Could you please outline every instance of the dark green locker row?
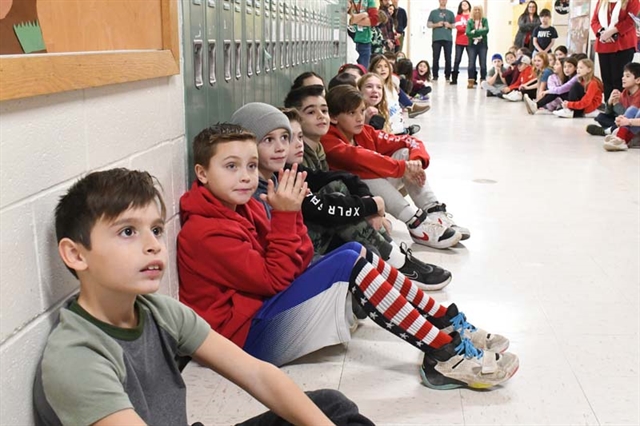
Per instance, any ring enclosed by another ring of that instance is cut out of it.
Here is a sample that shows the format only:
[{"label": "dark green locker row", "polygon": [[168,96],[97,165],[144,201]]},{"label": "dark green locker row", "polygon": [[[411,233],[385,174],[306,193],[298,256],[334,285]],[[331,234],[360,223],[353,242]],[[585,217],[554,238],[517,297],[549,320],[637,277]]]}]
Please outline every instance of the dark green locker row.
[{"label": "dark green locker row", "polygon": [[[346,0],[183,0],[183,12],[184,32],[183,41],[187,141],[191,141],[198,132],[209,125],[228,120],[235,110],[246,103],[258,101],[280,106],[295,77],[303,72],[311,70],[323,76],[326,80],[332,77],[346,60]],[[189,160],[191,165],[191,153],[189,148]]]}]

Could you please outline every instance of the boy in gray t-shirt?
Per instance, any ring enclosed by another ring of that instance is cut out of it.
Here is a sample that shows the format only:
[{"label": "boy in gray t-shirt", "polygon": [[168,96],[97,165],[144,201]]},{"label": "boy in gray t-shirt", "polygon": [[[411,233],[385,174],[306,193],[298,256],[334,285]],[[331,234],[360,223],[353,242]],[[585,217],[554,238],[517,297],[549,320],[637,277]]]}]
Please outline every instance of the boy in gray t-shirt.
[{"label": "boy in gray t-shirt", "polygon": [[433,80],[437,80],[439,75],[439,62],[441,50],[444,50],[445,62],[445,78],[449,80],[451,73],[451,56],[453,43],[452,38],[452,29],[455,23],[455,14],[450,10],[446,9],[447,0],[439,0],[439,7],[430,12],[427,23],[428,27],[432,29],[432,37],[433,59],[432,64]]},{"label": "boy in gray t-shirt", "polygon": [[80,292],[60,312],[59,321],[50,335],[35,379],[34,396],[37,423],[45,425],[93,425],[120,424],[187,425],[186,390],[175,359],[179,356],[190,356],[240,386],[273,411],[248,421],[252,426],[276,424],[278,416],[293,424],[338,424],[373,425],[370,421],[358,413],[357,407],[337,391],[325,390],[304,394],[280,369],[252,357],[213,330],[190,309],[170,297],[151,294],[158,290],[168,259],[164,239],[165,206],[153,177],[146,172],[113,169],[90,174],[74,184],[56,207],[56,229],[59,253],[67,267],[80,280]]},{"label": "boy in gray t-shirt", "polygon": [[503,65],[503,61],[502,57],[498,52],[492,56],[493,67],[488,71],[487,80],[481,83],[481,88],[487,91],[487,97],[502,95],[501,89],[507,86],[503,74],[507,70]]}]

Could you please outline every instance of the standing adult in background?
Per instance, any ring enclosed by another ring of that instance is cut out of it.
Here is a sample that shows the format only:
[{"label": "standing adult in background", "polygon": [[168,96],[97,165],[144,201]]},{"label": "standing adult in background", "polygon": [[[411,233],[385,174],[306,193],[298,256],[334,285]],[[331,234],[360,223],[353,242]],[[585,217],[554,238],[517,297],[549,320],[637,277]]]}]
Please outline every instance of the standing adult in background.
[{"label": "standing adult in background", "polygon": [[526,9],[520,16],[518,20],[518,26],[519,28],[515,38],[514,45],[518,47],[525,47],[532,51],[533,51],[533,40],[532,33],[535,28],[541,24],[541,21],[538,14],[538,7],[536,1],[529,1]]},{"label": "standing adult in background", "polygon": [[624,66],[628,63],[632,62],[637,43],[637,38],[635,24],[630,14],[637,15],[640,11],[640,2],[636,0],[599,0],[595,8],[591,21],[591,27],[596,35],[595,50],[598,54],[599,59],[601,76],[604,86],[604,99],[608,99],[613,89],[623,90],[621,80]]},{"label": "standing adult in background", "polygon": [[486,62],[488,46],[487,39],[487,35],[489,31],[488,20],[485,18],[482,6],[477,5],[472,8],[471,18],[468,21],[466,31],[469,40],[468,53],[469,57],[468,84],[468,88],[473,88],[476,83],[477,72],[476,71],[476,59],[479,59],[480,69],[480,79],[484,81],[487,76],[487,67]]},{"label": "standing adult in background", "polygon": [[453,85],[457,84],[457,82],[459,71],[459,66],[462,59],[462,55],[466,50],[469,59],[468,38],[466,34],[467,22],[470,16],[471,6],[467,0],[464,0],[459,3],[457,14],[455,18],[456,39],[455,42],[456,47],[454,65],[452,75],[451,84]]},{"label": "standing adult in background", "polygon": [[349,21],[349,25],[353,26],[355,30],[355,36],[353,37],[358,55],[357,63],[362,65],[367,69],[371,56],[371,46],[372,36],[371,27],[378,25],[378,11],[376,5],[376,0],[349,0],[348,12],[350,16]]},{"label": "standing adult in background", "polygon": [[398,0],[392,0],[392,4],[393,4],[396,10],[396,21],[397,23],[396,32],[398,36],[398,42],[396,46],[396,52],[402,51],[404,41],[405,33],[408,23],[408,19],[406,11],[402,8],[398,6]]},{"label": "standing adult in background", "polygon": [[432,61],[433,79],[434,81],[438,79],[439,69],[439,62],[441,50],[444,50],[445,64],[445,79],[450,80],[451,72],[452,34],[452,29],[455,23],[455,16],[451,10],[446,9],[447,0],[439,0],[439,8],[432,11],[429,16],[427,24],[428,28],[433,29],[432,36],[433,62]]}]

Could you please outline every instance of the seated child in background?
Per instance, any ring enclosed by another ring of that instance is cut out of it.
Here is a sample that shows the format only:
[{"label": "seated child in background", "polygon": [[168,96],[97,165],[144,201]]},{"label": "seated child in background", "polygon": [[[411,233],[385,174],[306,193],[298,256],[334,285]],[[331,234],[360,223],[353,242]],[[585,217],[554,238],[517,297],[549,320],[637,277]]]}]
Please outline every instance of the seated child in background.
[{"label": "seated child in background", "polygon": [[556,58],[555,54],[551,53],[548,53],[547,56],[548,56],[549,66],[552,70],[554,68],[556,60]]},{"label": "seated child in background", "polygon": [[193,150],[197,180],[180,201],[183,226],[178,237],[178,258],[181,300],[201,314],[215,329],[254,356],[279,366],[324,347],[350,341],[352,294],[376,324],[425,353],[421,373],[424,385],[439,389],[468,386],[489,387],[508,380],[518,368],[518,358],[510,353],[496,354],[508,347],[508,339],[470,327],[453,303],[447,309],[428,296],[394,268],[357,243],[348,243],[308,267],[312,256],[312,247],[300,210],[307,191],[304,173],[297,173],[297,165],[279,173],[277,188],[270,179],[266,193],[260,197],[271,206],[271,220],[267,218],[264,206],[252,196],[258,185],[258,152],[255,135],[235,125],[221,124],[204,130],[195,137]]},{"label": "seated child in background", "polygon": [[598,113],[597,108],[602,104],[603,90],[603,84],[601,80],[594,75],[594,65],[591,60],[586,58],[578,60],[577,70],[578,80],[571,88],[568,95],[568,100],[563,101],[561,110],[554,111],[554,115],[563,118],[595,117]]},{"label": "seated child in background", "polygon": [[506,64],[506,69],[503,74],[502,77],[505,83],[508,87],[514,80],[518,78],[518,72],[517,68],[514,64],[517,59],[515,53],[509,51],[504,55],[504,60]]},{"label": "seated child in background", "polygon": [[523,100],[523,91],[528,90],[536,85],[537,81],[532,69],[530,57],[524,55],[518,58],[514,64],[518,69],[518,78],[512,82],[512,85],[502,88],[502,97],[507,100],[515,102]]},{"label": "seated child in background", "polygon": [[540,11],[539,18],[540,16],[541,24],[534,29],[532,33],[532,41],[534,49],[534,57],[539,53],[549,53],[551,50],[558,36],[557,30],[551,25],[551,11],[545,8]]},{"label": "seated child in background", "polygon": [[348,64],[344,64],[338,69],[338,74],[344,73],[344,72],[352,74],[356,79],[356,81],[360,79],[367,72],[365,67],[359,64],[352,64],[346,63]]},{"label": "seated child in background", "polygon": [[[359,81],[357,87],[363,95],[366,107],[365,112],[365,123],[370,125],[377,130],[383,130],[388,133],[392,133],[390,121],[389,110],[384,90],[384,85],[379,75],[375,73],[367,73]],[[410,125],[406,130],[407,134],[412,135],[418,133],[421,129],[419,125]],[[379,120],[376,118],[381,116],[383,125],[379,127]]]},{"label": "seated child in background", "polygon": [[554,53],[556,57],[557,60],[561,60],[566,58],[568,54],[568,51],[566,47],[564,46],[559,46],[555,48]]},{"label": "seated child in background", "polygon": [[307,71],[297,76],[294,81],[291,87],[291,90],[294,90],[298,88],[303,86],[316,85],[320,85],[324,87],[325,85],[324,79],[318,74],[312,71]]},{"label": "seated child in background", "polygon": [[305,394],[280,370],[249,355],[220,335],[190,309],[170,297],[152,294],[158,290],[168,261],[164,239],[165,207],[155,179],[146,172],[114,169],[89,174],[75,183],[59,201],[55,214],[58,248],[64,264],[80,282],[80,291],[59,311],[59,319],[49,337],[36,375],[33,398],[38,425],[187,425],[186,388],[176,362],[177,356],[189,356],[241,387],[273,411],[248,421],[251,425],[263,421],[309,424],[350,423],[371,426],[372,422],[359,414],[356,406],[336,390],[323,390]]},{"label": "seated child in background", "polygon": [[[399,87],[399,77],[394,74],[396,67],[397,54],[393,52],[385,52],[384,55],[378,55],[386,59],[389,66],[394,83],[397,88],[398,96],[398,101],[402,108],[405,108],[408,112],[409,118],[414,118],[423,113],[428,111],[430,107],[417,104],[410,99],[407,93]],[[376,72],[370,63],[368,70],[370,72]]]},{"label": "seated child in background", "polygon": [[578,78],[576,73],[577,61],[573,58],[567,58],[562,60],[557,60],[554,67],[554,74],[549,77],[546,90],[542,90],[540,99],[534,101],[527,95],[524,96],[525,105],[529,114],[544,113],[550,114],[557,109],[561,107],[562,101],[567,99],[571,87],[576,83]]},{"label": "seated child in background", "polygon": [[502,56],[497,53],[492,56],[492,61],[493,67],[488,72],[486,81],[482,81],[480,85],[482,89],[487,91],[486,96],[489,97],[500,95],[502,93],[502,89],[507,86],[503,74],[507,71],[503,64]]},{"label": "seated child in background", "polygon": [[[336,86],[327,96],[327,102],[331,119],[330,131],[320,139],[327,156],[327,162],[332,169],[349,171],[363,178],[373,194],[383,196],[386,210],[398,219],[405,223],[414,242],[436,248],[447,248],[470,236],[469,230],[455,224],[446,210],[446,205],[439,203],[427,180],[424,170],[429,165],[429,157],[422,142],[410,136],[394,136],[384,132],[375,130],[364,124],[364,112],[366,108],[362,94],[349,86]],[[398,190],[403,184],[416,206],[412,206]]]},{"label": "seated child in background", "polygon": [[606,151],[626,151],[628,148],[631,141],[640,131],[640,109],[635,106],[631,106],[625,111],[624,115],[619,116],[615,119],[615,123],[618,128],[613,131],[612,134],[605,136],[604,144],[603,146]]},{"label": "seated child in background", "polygon": [[[334,87],[338,85],[345,84],[351,85],[355,87],[357,82],[360,79],[355,77],[352,73],[346,72],[342,72],[333,77],[329,82],[327,89],[329,90]],[[305,85],[304,87],[311,87],[311,85]],[[317,87],[322,87],[324,86],[314,85]]]},{"label": "seated child in background", "polygon": [[421,60],[416,66],[413,72],[412,78],[413,86],[410,96],[411,96],[422,101],[429,101],[429,95],[432,91],[432,84],[431,69],[429,63],[425,60]]},{"label": "seated child in background", "polygon": [[550,76],[553,75],[553,70],[550,66],[548,55],[544,52],[540,52],[533,58],[534,70],[534,75],[536,76],[537,84],[535,88],[535,93],[532,91],[524,91],[525,96],[529,93],[534,94],[536,100],[540,99],[543,95],[542,94],[547,88],[547,83]]},{"label": "seated child in background", "polygon": [[[373,197],[368,188],[358,177],[347,172],[330,171],[320,139],[327,133],[330,121],[326,101],[316,85],[290,91],[285,100],[285,106],[295,110],[282,111],[288,117],[292,130],[292,135],[287,164],[299,164],[299,170],[308,171],[307,182],[314,197],[307,197],[318,210],[326,210],[329,203],[321,197],[325,194],[355,200],[363,203]],[[450,273],[434,265],[425,264],[412,256],[412,252],[404,243],[399,246],[393,241],[388,232],[384,217],[384,201],[379,199],[383,207],[365,218],[354,220],[352,214],[345,215],[338,211],[325,218],[319,215],[315,218],[302,211],[316,254],[324,254],[331,249],[350,241],[358,242],[369,249],[373,248],[382,259],[410,278],[422,290],[438,290],[447,285],[451,279]],[[324,178],[316,183],[312,182],[316,175]],[[252,125],[248,124],[247,128],[251,130]]]},{"label": "seated child in background", "polygon": [[404,59],[396,61],[396,71],[399,78],[399,88],[409,95],[413,89],[413,83],[412,79],[413,75],[413,63],[408,59]]},{"label": "seated child in background", "polygon": [[520,73],[519,68],[516,62],[520,57],[525,56],[531,57],[531,51],[525,47],[521,47],[516,50],[514,59],[510,62],[509,54],[504,57],[509,66],[508,70],[503,75],[508,86],[513,84],[519,80],[519,75]]},{"label": "seated child in background", "polygon": [[640,77],[640,64],[632,62],[625,65],[622,78],[622,82],[623,92],[616,89],[613,90],[607,103],[604,113],[599,113],[595,120],[599,124],[591,124],[586,127],[587,132],[593,135],[604,136],[610,134],[616,127],[615,120],[617,116],[625,115],[625,113],[630,106],[640,107]]}]

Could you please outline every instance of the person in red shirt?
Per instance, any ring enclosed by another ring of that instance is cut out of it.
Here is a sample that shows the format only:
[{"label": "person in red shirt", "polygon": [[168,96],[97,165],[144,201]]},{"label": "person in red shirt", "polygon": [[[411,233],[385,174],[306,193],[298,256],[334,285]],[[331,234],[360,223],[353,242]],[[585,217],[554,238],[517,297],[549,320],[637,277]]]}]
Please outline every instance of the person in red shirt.
[{"label": "person in red shirt", "polygon": [[632,60],[636,50],[637,38],[634,20],[630,15],[637,16],[640,11],[640,2],[636,0],[598,0],[591,21],[591,28],[596,35],[595,50],[598,54],[601,74],[604,90],[605,99],[609,99],[613,89],[622,90],[621,81],[624,66]]},{"label": "person in red shirt", "polygon": [[552,113],[560,118],[575,118],[586,117],[593,118],[597,116],[598,112],[597,108],[601,105],[603,94],[603,84],[601,80],[594,75],[594,62],[587,58],[579,60],[577,68],[578,81],[571,88],[569,92],[568,99],[562,103],[563,108]]},{"label": "person in red shirt", "polygon": [[456,387],[490,387],[506,381],[518,370],[518,356],[505,352],[509,342],[504,337],[477,329],[469,324],[454,303],[446,308],[420,290],[405,276],[356,242],[346,244],[309,266],[313,252],[300,209],[307,192],[306,173],[298,173],[296,165],[278,174],[278,185],[269,179],[266,191],[259,198],[271,207],[271,220],[267,218],[265,206],[252,196],[258,187],[259,165],[257,138],[264,144],[279,143],[267,135],[282,128],[291,132],[286,116],[280,112],[251,118],[252,105],[248,104],[234,113],[232,121],[249,120],[259,135],[250,132],[237,125],[224,123],[205,129],[194,138],[193,149],[196,179],[191,188],[180,200],[182,228],[178,236],[178,267],[180,282],[180,300],[199,314],[217,331],[255,357],[279,366],[324,347],[348,342],[353,320],[351,302],[353,296],[376,324],[406,341],[424,353],[421,375],[424,384],[435,389],[450,389]]},{"label": "person in red shirt", "polygon": [[[455,224],[446,210],[446,205],[439,202],[428,182],[424,170],[429,164],[430,158],[422,142],[408,135],[394,135],[381,131],[377,131],[364,123],[365,105],[363,95],[356,89],[345,85],[332,88],[327,96],[327,103],[331,120],[329,132],[321,138],[329,167],[335,170],[344,170],[360,176],[370,188],[372,194],[380,196],[384,199],[387,211],[407,225],[410,235],[414,242],[436,248],[448,248],[458,243],[462,239],[470,238],[469,230]],[[411,205],[399,190],[403,185],[415,205]]]},{"label": "person in red shirt", "polygon": [[463,53],[466,51],[468,59],[469,58],[468,45],[468,39],[466,32],[467,22],[470,16],[471,9],[471,5],[467,0],[463,0],[459,4],[454,26],[456,31],[455,46],[455,56],[453,72],[450,84],[455,85],[456,86],[459,72],[459,66],[461,62]]},{"label": "person in red shirt", "polygon": [[537,79],[533,71],[533,67],[531,65],[531,60],[529,56],[523,55],[514,62],[514,64],[518,70],[518,78],[512,82],[512,84],[502,89],[502,97],[507,100],[515,102],[523,100],[523,92],[529,91],[528,94],[533,90],[533,97],[535,97],[535,92],[537,84]]}]

